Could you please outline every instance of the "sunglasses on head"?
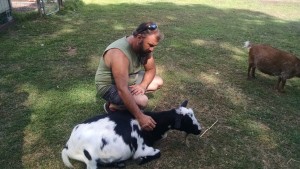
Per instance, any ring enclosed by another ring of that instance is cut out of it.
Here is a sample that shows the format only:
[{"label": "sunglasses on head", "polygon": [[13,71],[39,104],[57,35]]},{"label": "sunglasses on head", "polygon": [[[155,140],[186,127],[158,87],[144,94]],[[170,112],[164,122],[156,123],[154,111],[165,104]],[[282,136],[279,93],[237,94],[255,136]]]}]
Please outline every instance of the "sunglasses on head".
[{"label": "sunglasses on head", "polygon": [[154,23],[151,24],[145,27],[139,31],[138,32],[140,33],[147,30],[151,30],[152,31],[157,29],[159,27]]}]

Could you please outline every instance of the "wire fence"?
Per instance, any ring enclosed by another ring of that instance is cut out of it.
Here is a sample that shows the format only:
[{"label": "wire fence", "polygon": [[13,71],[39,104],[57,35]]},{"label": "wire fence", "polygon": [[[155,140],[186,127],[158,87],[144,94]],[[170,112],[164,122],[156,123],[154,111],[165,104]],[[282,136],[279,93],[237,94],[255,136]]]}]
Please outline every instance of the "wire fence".
[{"label": "wire fence", "polygon": [[37,0],[39,1],[33,0],[11,0],[12,4],[13,12],[31,12],[36,11],[40,13],[45,15],[49,15],[59,11],[62,0]]},{"label": "wire fence", "polygon": [[0,31],[5,29],[6,28],[12,23],[14,22],[13,15],[13,13],[37,12],[41,15],[50,15],[59,11],[63,4],[63,0],[0,0]]}]

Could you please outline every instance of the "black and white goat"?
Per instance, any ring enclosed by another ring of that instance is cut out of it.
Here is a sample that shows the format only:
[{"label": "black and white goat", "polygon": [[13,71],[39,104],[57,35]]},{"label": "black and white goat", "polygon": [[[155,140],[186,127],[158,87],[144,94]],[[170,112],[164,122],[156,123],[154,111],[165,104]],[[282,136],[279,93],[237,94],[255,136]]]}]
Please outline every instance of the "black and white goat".
[{"label": "black and white goat", "polygon": [[99,166],[104,166],[125,167],[125,161],[131,158],[137,161],[138,164],[143,164],[152,160],[160,157],[160,150],[156,149],[152,147],[155,142],[163,138],[168,130],[173,129],[186,132],[186,134],[192,134],[199,135],[201,132],[201,127],[194,115],[193,109],[186,109],[187,101],[184,101],[179,108],[160,112],[144,112],[153,118],[157,124],[153,131],[146,131],[142,130],[138,123],[130,113],[122,112],[112,112],[114,113],[100,115],[85,121],[82,123],[75,126],[65,147],[62,151],[62,158],[65,165],[70,168],[74,168],[70,162],[69,158],[85,162],[87,169],[95,169]]}]

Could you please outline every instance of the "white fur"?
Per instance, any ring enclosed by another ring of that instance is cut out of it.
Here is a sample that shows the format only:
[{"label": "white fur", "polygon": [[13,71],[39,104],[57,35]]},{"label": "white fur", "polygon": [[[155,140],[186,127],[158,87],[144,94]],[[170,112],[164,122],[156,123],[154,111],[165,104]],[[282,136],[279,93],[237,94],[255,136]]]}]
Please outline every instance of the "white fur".
[{"label": "white fur", "polygon": [[201,126],[198,121],[194,115],[194,113],[192,109],[190,108],[182,107],[178,107],[180,108],[176,109],[176,113],[179,114],[186,115],[190,116],[190,117],[192,120],[194,125],[198,125],[198,129],[201,130]]},{"label": "white fur", "polygon": [[[95,159],[101,159],[102,162],[107,163],[118,162],[126,160],[132,157],[135,159],[146,156],[151,156],[159,153],[159,150],[148,146],[144,144],[144,139],[140,137],[136,131],[132,131],[131,134],[132,138],[136,138],[138,146],[137,150],[133,152],[131,151],[129,146],[125,143],[120,135],[116,134],[114,129],[116,125],[115,122],[111,121],[107,118],[104,118],[97,121],[91,123],[81,124],[77,125],[73,130],[70,138],[67,143],[68,149],[64,149],[62,152],[62,158],[65,165],[70,168],[74,168],[73,167],[68,158],[69,157],[76,160],[85,162],[87,164],[87,168],[97,168],[97,163],[96,165]],[[92,160],[88,160],[83,153],[84,150],[87,150],[92,158]],[[131,126],[136,125],[141,129],[136,119],[131,121]],[[100,151],[100,147],[103,146],[102,139],[104,139],[107,141],[107,145]]]},{"label": "white fur", "polygon": [[246,41],[245,43],[244,41],[244,48],[250,48],[251,46],[250,41]]},{"label": "white fur", "polygon": [[[124,123],[129,123],[131,127],[130,138],[137,141],[136,149],[131,149],[135,143],[134,141],[129,144],[124,141],[122,136],[117,134],[115,128],[117,126],[115,122],[110,120],[110,118],[106,117],[89,123],[83,123],[78,125],[74,128],[68,141],[66,145],[68,147],[63,149],[62,154],[62,158],[65,165],[70,168],[73,168],[72,164],[70,163],[69,158],[84,162],[86,163],[88,169],[97,169],[97,160],[100,159],[104,163],[112,163],[121,162],[131,158],[136,159],[147,157],[151,156],[160,155],[160,150],[154,148],[146,145],[144,139],[138,132],[142,130],[137,120],[133,119],[130,121],[124,121]],[[197,125],[199,130],[201,130],[200,125],[194,115],[193,110],[183,107],[181,107],[175,110],[178,115],[188,116],[191,118],[194,125]],[[90,161],[84,153],[84,150],[86,150],[92,159]],[[172,127],[170,126],[166,129],[168,130]],[[171,115],[172,110],[168,112]],[[103,142],[105,142],[105,146],[103,146]],[[167,133],[162,133],[163,135]]]}]

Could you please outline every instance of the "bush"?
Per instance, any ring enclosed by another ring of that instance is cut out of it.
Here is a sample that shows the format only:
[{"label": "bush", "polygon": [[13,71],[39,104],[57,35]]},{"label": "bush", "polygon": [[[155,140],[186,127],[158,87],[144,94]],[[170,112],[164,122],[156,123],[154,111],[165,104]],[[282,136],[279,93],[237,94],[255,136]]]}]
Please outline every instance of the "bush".
[{"label": "bush", "polygon": [[82,0],[65,0],[64,3],[64,9],[67,10],[75,11],[80,9],[84,4]]}]

